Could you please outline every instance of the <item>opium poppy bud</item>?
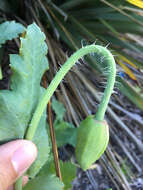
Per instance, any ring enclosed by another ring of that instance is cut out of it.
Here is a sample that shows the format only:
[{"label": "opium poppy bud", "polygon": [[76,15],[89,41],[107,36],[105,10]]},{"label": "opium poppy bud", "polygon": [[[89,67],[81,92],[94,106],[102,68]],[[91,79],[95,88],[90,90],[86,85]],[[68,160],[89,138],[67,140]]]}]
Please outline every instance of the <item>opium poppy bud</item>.
[{"label": "opium poppy bud", "polygon": [[106,121],[101,121],[95,120],[95,116],[91,115],[81,122],[80,126],[78,129],[77,139],[76,146],[76,158],[81,167],[84,171],[88,169],[94,162],[100,158],[100,157],[104,152],[105,151],[109,141],[109,129],[108,125]]}]

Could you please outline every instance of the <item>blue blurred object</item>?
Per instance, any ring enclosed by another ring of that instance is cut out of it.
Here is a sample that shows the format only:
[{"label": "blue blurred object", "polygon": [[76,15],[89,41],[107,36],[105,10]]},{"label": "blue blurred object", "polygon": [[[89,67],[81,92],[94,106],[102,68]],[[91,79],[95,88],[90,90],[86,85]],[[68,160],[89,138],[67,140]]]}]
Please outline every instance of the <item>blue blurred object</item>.
[{"label": "blue blurred object", "polygon": [[119,76],[123,78],[125,78],[126,74],[125,73],[120,71],[119,73],[118,71]]}]

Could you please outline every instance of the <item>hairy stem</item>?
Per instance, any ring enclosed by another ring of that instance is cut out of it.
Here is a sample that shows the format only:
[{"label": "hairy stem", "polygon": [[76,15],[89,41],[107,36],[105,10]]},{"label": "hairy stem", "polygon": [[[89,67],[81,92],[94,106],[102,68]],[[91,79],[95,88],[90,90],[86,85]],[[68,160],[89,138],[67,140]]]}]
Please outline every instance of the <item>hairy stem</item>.
[{"label": "hairy stem", "polygon": [[35,134],[38,124],[43,113],[51,97],[58,86],[64,77],[75,63],[81,58],[87,54],[92,53],[96,53],[102,57],[104,56],[105,61],[106,59],[106,64],[108,65],[109,73],[108,77],[107,84],[104,95],[103,96],[96,115],[95,118],[98,120],[102,120],[104,119],[104,115],[107,108],[108,103],[113,90],[115,80],[116,72],[115,62],[113,57],[111,53],[104,47],[96,45],[89,45],[80,49],[73,54],[60,69],[50,84],[38,105],[32,119],[26,135],[26,139],[32,140]]}]

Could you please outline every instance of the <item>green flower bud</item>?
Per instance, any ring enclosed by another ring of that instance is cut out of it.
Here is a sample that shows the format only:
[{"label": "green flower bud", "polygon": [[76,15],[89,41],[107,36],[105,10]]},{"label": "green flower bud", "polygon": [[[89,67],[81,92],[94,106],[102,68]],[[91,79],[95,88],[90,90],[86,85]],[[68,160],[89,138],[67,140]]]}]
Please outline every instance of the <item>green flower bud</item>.
[{"label": "green flower bud", "polygon": [[94,162],[100,158],[100,157],[104,152],[108,144],[109,140],[109,129],[108,125],[106,121],[99,121],[94,119],[95,116],[91,115],[81,122],[80,126],[78,129],[76,147],[76,158],[81,167],[84,171],[88,169]]}]

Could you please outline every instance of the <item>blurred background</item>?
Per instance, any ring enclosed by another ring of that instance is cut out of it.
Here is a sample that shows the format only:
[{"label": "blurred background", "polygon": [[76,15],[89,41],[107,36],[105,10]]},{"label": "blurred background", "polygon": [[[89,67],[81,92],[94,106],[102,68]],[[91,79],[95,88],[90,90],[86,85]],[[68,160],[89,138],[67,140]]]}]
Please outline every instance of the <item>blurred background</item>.
[{"label": "blurred background", "polygon": [[[0,23],[9,20],[14,20],[26,26],[32,22],[36,22],[46,34],[46,41],[48,45],[48,57],[50,70],[45,74],[45,80],[48,85],[60,67],[73,52],[86,45],[91,44],[96,44],[108,47],[114,56],[116,61],[117,73],[115,87],[106,114],[106,119],[110,127],[110,143],[105,153],[96,164],[96,168],[84,172],[77,168],[76,177],[73,182],[72,190],[105,190],[109,189],[126,190],[143,190],[143,93],[143,1],[141,0],[43,0],[0,0]],[[54,95],[57,100],[61,102],[60,106],[66,110],[61,117],[60,130],[56,133],[57,139],[59,134],[64,134],[66,137],[72,135],[68,131],[64,132],[69,126],[76,127],[79,125],[80,121],[90,114],[95,114],[106,84],[106,66],[99,64],[103,60],[96,61],[95,55],[89,55],[79,61],[67,75]],[[9,85],[9,80],[11,72],[9,68],[9,59],[8,54],[13,53],[17,53],[19,48],[19,41],[16,39],[5,44],[0,52],[0,57],[3,74],[3,79],[0,83],[0,89],[6,89]],[[62,160],[74,159],[74,144],[72,139],[65,138],[63,143],[59,136],[58,146],[59,148],[59,155]],[[67,123],[67,126],[63,125],[63,121]],[[56,103],[54,101],[53,110]]]}]

